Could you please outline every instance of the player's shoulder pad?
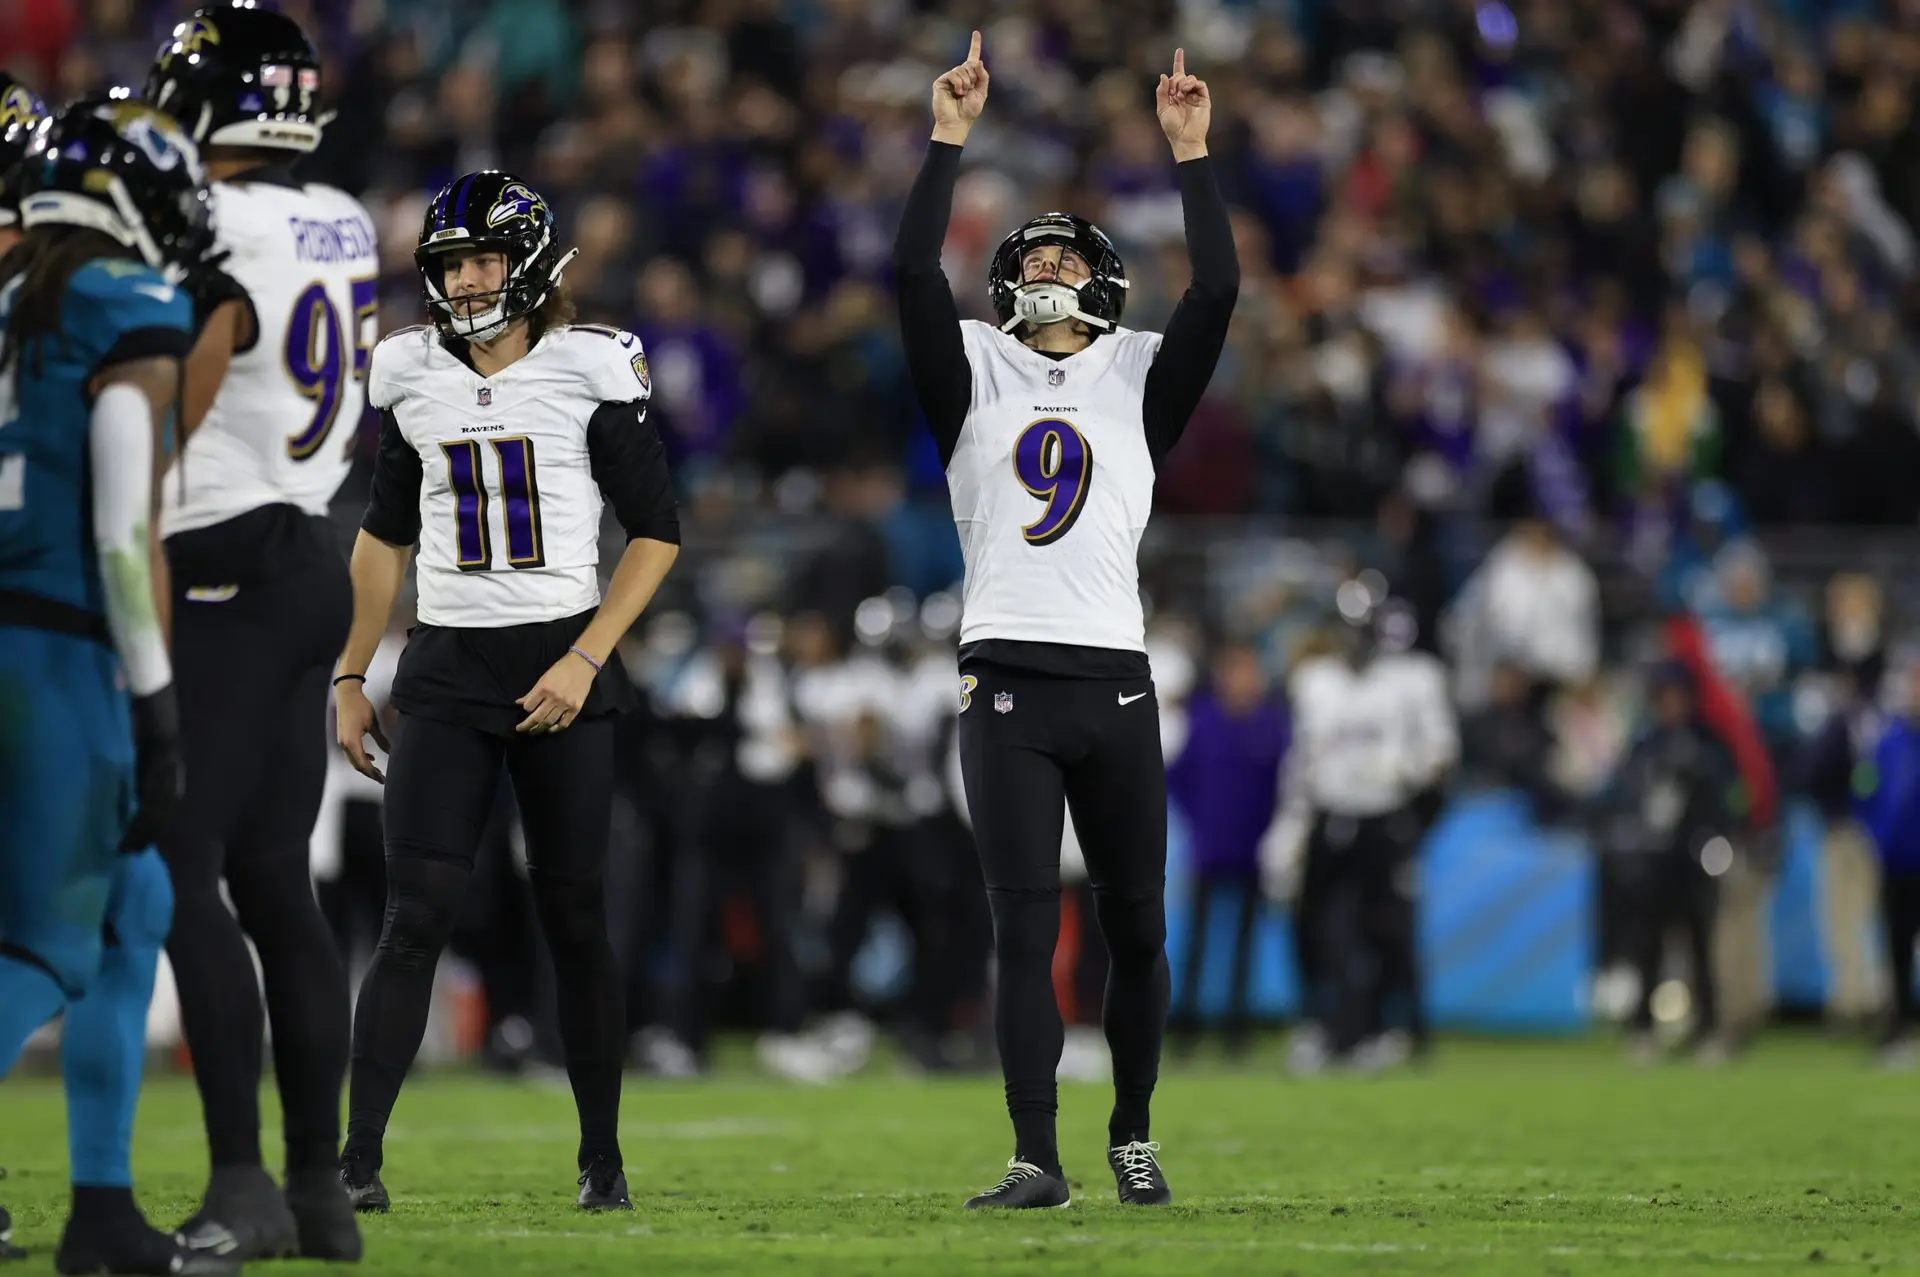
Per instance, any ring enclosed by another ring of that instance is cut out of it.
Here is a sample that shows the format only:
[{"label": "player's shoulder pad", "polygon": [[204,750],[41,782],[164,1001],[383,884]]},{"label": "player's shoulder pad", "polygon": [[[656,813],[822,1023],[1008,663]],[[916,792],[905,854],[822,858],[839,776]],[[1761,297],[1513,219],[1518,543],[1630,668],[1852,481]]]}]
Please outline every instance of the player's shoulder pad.
[{"label": "player's shoulder pad", "polygon": [[85,263],[70,277],[66,310],[70,324],[96,339],[109,333],[116,335],[144,328],[173,328],[192,333],[195,320],[191,298],[152,266],[122,258],[97,258]]},{"label": "player's shoulder pad", "polygon": [[425,368],[429,351],[437,339],[433,327],[426,325],[416,325],[397,330],[383,338],[376,344],[370,356],[367,387],[368,401],[378,411],[393,407],[414,375]]},{"label": "player's shoulder pad", "polygon": [[1118,327],[1103,340],[1114,343],[1113,365],[1116,370],[1135,379],[1142,380],[1159,352],[1164,337],[1159,333]]},{"label": "player's shoulder pad", "polygon": [[651,374],[643,346],[637,335],[624,329],[596,324],[573,324],[555,330],[550,336],[590,387],[591,397],[602,402],[623,402],[651,398]]}]

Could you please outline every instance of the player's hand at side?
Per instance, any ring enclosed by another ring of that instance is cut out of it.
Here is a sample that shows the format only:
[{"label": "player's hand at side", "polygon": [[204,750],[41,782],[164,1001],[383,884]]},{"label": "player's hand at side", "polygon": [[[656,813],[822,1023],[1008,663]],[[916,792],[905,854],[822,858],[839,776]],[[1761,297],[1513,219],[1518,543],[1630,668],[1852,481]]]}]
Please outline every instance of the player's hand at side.
[{"label": "player's hand at side", "polygon": [[974,30],[967,59],[938,78],[933,84],[932,107],[934,123],[933,140],[962,145],[973,124],[981,114],[987,97],[990,76],[981,59],[981,33]]},{"label": "player's hand at side", "polygon": [[527,717],[517,727],[516,731],[537,734],[561,730],[570,725],[582,710],[598,672],[587,660],[576,653],[569,652],[547,670],[531,690],[515,703],[527,710]]},{"label": "player's hand at side", "polygon": [[1158,119],[1178,161],[1184,161],[1207,155],[1206,139],[1211,117],[1211,101],[1209,89],[1203,80],[1185,72],[1184,49],[1175,49],[1172,74],[1162,74],[1156,89],[1156,108]]},{"label": "player's hand at side", "polygon": [[118,850],[124,854],[135,854],[152,847],[169,834],[184,796],[184,774],[177,700],[171,684],[150,695],[131,699],[135,747],[136,809]]},{"label": "player's hand at side", "polygon": [[392,748],[381,726],[374,706],[366,694],[361,680],[350,679],[334,685],[338,743],[350,764],[358,772],[384,785],[385,775],[374,762],[364,740],[369,734],[381,750],[391,754]]}]

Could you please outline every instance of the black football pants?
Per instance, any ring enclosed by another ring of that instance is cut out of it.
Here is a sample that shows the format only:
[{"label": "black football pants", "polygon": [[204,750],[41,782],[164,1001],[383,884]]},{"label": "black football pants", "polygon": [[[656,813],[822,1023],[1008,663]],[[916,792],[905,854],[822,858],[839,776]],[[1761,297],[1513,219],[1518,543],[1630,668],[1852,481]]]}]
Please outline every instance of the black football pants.
[{"label": "black football pants", "polygon": [[613,790],[613,721],[581,720],[557,734],[506,736],[402,713],[388,770],[384,816],[388,891],[382,935],[355,1007],[347,1151],[379,1160],[381,1142],[397,1093],[424,1037],[436,964],[459,919],[462,896],[504,767],[513,784],[526,838],[529,881],[556,974],[556,1007],[566,1064],[581,1122],[580,1164],[602,1155],[618,1163],[617,1120],[624,1046],[622,978],[609,940],[604,890]]},{"label": "black football pants", "polygon": [[1169,989],[1165,944],[1166,787],[1157,705],[1150,680],[1053,679],[974,662],[967,667],[958,738],[969,809],[992,914],[998,960],[996,1030],[1019,1158],[1050,1169],[1058,1165],[1056,1073],[1063,1045],[1063,1027],[1051,976],[1060,923],[1060,853],[1065,813],[1070,806],[1093,888],[1096,914],[1110,957],[1102,1024],[1113,1056],[1115,1099],[1109,1134],[1115,1144],[1148,1139],[1150,1101],[1157,1079]]},{"label": "black football pants", "polygon": [[266,1025],[248,937],[260,956],[289,1167],[330,1166],[338,1151],[340,1090],[347,1059],[349,1005],[348,976],[310,882],[309,849],[327,768],[326,718],[330,675],[352,613],[349,576],[328,524],[288,506],[272,506],[167,541],[173,588],[173,663],[181,716],[187,785],[181,818],[160,849],[172,876],[176,911],[167,950],[178,988],[184,1030],[203,1104],[212,1166],[260,1164],[259,1102]]}]

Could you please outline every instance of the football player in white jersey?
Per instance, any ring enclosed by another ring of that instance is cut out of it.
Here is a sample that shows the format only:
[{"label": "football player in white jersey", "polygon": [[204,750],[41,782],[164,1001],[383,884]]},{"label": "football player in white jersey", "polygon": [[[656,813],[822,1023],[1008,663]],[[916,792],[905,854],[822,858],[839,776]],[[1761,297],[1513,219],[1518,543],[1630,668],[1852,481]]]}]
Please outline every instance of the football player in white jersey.
[{"label": "football player in white jersey", "polygon": [[1229,221],[1207,156],[1208,86],[1186,72],[1181,51],[1157,87],[1157,113],[1175,157],[1193,277],[1162,335],[1120,328],[1127,281],[1117,250],[1087,220],[1055,212],[1027,222],[998,247],[988,279],[998,325],[960,320],[939,260],[963,145],[987,98],[988,78],[975,31],[967,61],[934,82],[932,141],[904,214],[893,257],[905,348],[916,393],[943,458],[965,558],[959,741],[969,807],[995,922],[998,961],[997,1032],[1016,1147],[1005,1178],[968,1207],[1063,1207],[1070,1199],[1055,1140],[1056,1072],[1064,1035],[1050,977],[1059,923],[1059,859],[1066,806],[1080,835],[1111,963],[1103,1016],[1116,1085],[1107,1152],[1122,1203],[1149,1205],[1171,1200],[1148,1128],[1168,998],[1163,889],[1166,845],[1165,770],[1137,576],[1137,545],[1150,515],[1156,468],[1176,442],[1214,371],[1240,280]]},{"label": "football player in white jersey", "polygon": [[[399,720],[390,753],[384,812],[388,894],[385,927],[355,1009],[348,1130],[340,1174],[359,1210],[385,1210],[390,1199],[379,1177],[387,1120],[425,1029],[436,961],[452,930],[503,765],[511,778],[526,836],[529,880],[557,973],[559,1029],[580,1120],[579,1205],[586,1210],[631,1209],[616,1131],[625,1040],[622,979],[607,933],[602,885],[610,830],[615,715],[634,697],[617,663],[603,674],[617,643],[649,602],[678,553],[679,521],[663,445],[649,414],[650,376],[638,339],[617,329],[573,325],[553,216],[541,195],[508,173],[485,171],[458,177],[430,203],[415,256],[434,324],[389,335],[373,352],[368,396],[382,419],[372,495],[351,559],[355,615],[335,681],[339,742],[352,765],[380,781],[363,737],[385,744],[361,685],[417,544],[418,614],[391,689]],[[610,504],[628,542],[602,599],[598,570],[602,504]]]},{"label": "football player in white jersey", "polygon": [[1338,590],[1345,649],[1302,661],[1289,680],[1294,736],[1283,769],[1283,803],[1262,845],[1263,873],[1277,894],[1296,896],[1297,929],[1307,950],[1300,964],[1307,1003],[1324,1023],[1296,1044],[1295,1068],[1311,1072],[1330,1058],[1366,1067],[1403,1054],[1383,1032],[1387,1000],[1404,1000],[1410,1050],[1425,1050],[1426,1039],[1416,941],[1419,845],[1438,810],[1443,782],[1458,760],[1461,745],[1445,669],[1435,657],[1414,647],[1416,623],[1410,606],[1392,598],[1375,607],[1366,587],[1356,579]]},{"label": "football player in white jersey", "polygon": [[[287,1255],[355,1261],[362,1252],[356,1221],[335,1174],[350,1017],[347,973],[312,891],[307,849],[325,783],[328,678],[351,615],[351,588],[328,505],[348,469],[374,331],[373,286],[378,267],[371,219],[350,195],[294,177],[291,165],[321,140],[318,57],[295,21],[260,8],[209,5],[176,26],[150,70],[145,97],[184,122],[206,159],[223,268],[188,280],[201,330],[186,370],[182,417],[190,435],[163,483],[160,522],[172,578],[174,649],[188,778],[184,809],[160,849],[172,873],[177,903],[168,949],[204,1112],[212,1171],[200,1210],[180,1228],[187,1245],[243,1259]],[[258,1098],[266,1033],[249,940],[260,959],[284,1123],[285,1193],[262,1165]]]}]

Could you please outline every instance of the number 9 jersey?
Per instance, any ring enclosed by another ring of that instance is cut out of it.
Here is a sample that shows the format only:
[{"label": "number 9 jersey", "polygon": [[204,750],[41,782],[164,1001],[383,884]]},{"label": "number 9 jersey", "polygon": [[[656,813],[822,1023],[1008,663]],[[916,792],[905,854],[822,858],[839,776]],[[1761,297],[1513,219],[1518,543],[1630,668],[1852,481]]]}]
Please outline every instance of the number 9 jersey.
[{"label": "number 9 jersey", "polygon": [[983,322],[961,321],[961,335],[972,378],[971,402],[948,466],[949,490],[965,563],[963,645],[992,640],[1059,644],[1144,653],[1145,649],[1136,551],[1152,510],[1156,470],[1143,419],[1145,378],[1160,348],[1162,335],[1117,328],[1072,357],[1051,359]]},{"label": "number 9 jersey", "polygon": [[218,247],[230,253],[223,270],[235,287],[209,299],[213,304],[237,296],[251,308],[255,340],[235,351],[212,406],[168,474],[163,493],[162,533],[166,536],[218,524],[269,504],[291,504],[312,515],[323,515],[350,468],[355,436],[365,405],[365,386],[377,325],[376,286],[379,266],[373,222],[356,199],[330,186],[298,183],[281,167],[267,167],[212,186]]},{"label": "number 9 jersey", "polygon": [[543,333],[525,356],[488,378],[449,350],[434,327],[405,329],[382,340],[373,353],[369,398],[381,415],[380,451],[365,531],[390,544],[417,543],[418,620],[430,626],[478,630],[553,621],[592,610],[600,601],[598,562],[603,504],[609,500],[630,537],[646,536],[678,544],[678,522],[660,438],[646,414],[650,383],[643,350],[633,333],[580,324]]}]

